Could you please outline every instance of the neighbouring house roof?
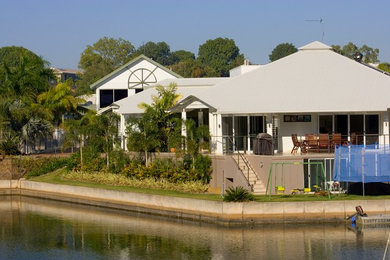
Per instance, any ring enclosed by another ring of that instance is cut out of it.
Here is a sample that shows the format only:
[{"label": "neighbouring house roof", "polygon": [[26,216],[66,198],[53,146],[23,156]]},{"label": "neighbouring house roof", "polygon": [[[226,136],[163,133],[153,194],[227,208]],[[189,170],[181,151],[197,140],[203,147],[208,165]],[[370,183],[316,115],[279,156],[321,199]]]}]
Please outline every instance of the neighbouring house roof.
[{"label": "neighbouring house roof", "polygon": [[94,90],[113,78],[120,74],[124,71],[130,68],[136,64],[144,60],[145,60],[151,63],[157,67],[172,75],[172,76],[177,78],[181,78],[181,76],[167,68],[149,58],[144,55],[141,55],[136,58],[132,60],[115,70],[109,74],[100,79],[91,85],[90,88]]},{"label": "neighbouring house roof", "polygon": [[92,110],[96,111],[96,94],[86,94],[88,95],[84,95],[78,96],[78,97],[86,101],[85,102],[85,103],[80,105],[80,106],[90,110]]},{"label": "neighbouring house roof", "polygon": [[223,114],[272,113],[323,112],[386,111],[390,106],[390,78],[387,74],[334,52],[331,47],[319,42],[313,42],[302,47],[295,53],[241,75],[219,83],[213,87],[193,96],[217,109],[218,113]]},{"label": "neighbouring house roof", "polygon": [[54,73],[64,73],[77,74],[81,74],[82,72],[82,70],[71,69],[67,69],[61,68],[51,67],[51,69],[52,69]]}]

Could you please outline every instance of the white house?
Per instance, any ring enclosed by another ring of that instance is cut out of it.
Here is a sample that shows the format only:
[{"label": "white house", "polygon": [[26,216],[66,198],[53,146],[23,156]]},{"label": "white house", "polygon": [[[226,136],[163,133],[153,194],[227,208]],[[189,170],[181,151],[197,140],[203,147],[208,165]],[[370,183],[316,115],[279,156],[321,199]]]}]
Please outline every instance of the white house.
[{"label": "white house", "polygon": [[[258,133],[266,132],[272,134],[274,141],[274,147],[277,152],[290,152],[292,147],[291,137],[293,133],[303,136],[308,133],[340,133],[347,139],[353,133],[360,134],[362,143],[389,143],[390,76],[382,71],[334,52],[331,47],[316,41],[302,47],[295,53],[271,63],[260,66],[254,66],[249,69],[236,69],[231,78],[211,78],[183,79],[153,63],[155,70],[149,67],[144,72],[157,74],[157,70],[163,75],[147,85],[153,86],[157,84],[166,86],[173,82],[178,85],[178,92],[182,94],[182,98],[170,111],[181,113],[183,118],[197,118],[199,122],[209,125],[215,154],[221,154],[230,149],[251,151],[253,140]],[[136,93],[138,88],[146,86],[145,76],[141,77],[138,83],[132,83],[131,75],[136,71],[140,72],[141,66],[130,68],[126,65],[91,86],[100,90],[100,100],[106,102],[102,96],[107,94],[104,90],[114,90],[112,109],[121,115],[123,133],[125,118],[132,115],[142,113],[137,107],[138,103],[151,101],[151,96],[155,91],[153,87],[131,97],[116,102],[115,90],[131,88],[127,92]],[[98,107],[103,107],[102,101]]]}]

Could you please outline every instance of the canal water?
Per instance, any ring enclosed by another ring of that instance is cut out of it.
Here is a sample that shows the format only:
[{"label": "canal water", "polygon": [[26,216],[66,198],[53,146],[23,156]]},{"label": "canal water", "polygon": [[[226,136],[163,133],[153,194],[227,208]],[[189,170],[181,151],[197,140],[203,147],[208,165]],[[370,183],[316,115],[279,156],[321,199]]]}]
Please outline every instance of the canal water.
[{"label": "canal water", "polygon": [[275,225],[235,227],[229,227],[156,217],[152,216],[67,203],[16,196],[0,196],[0,259],[161,259],[360,259],[382,259],[390,230],[386,228],[374,228],[354,229],[346,225],[331,225],[327,224],[307,225]]}]

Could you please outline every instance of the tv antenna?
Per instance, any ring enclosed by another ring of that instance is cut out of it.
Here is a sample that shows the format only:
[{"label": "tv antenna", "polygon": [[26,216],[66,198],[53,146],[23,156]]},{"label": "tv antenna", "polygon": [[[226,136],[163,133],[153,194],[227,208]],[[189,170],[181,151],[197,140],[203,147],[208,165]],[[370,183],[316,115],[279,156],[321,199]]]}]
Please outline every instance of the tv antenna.
[{"label": "tv antenna", "polygon": [[325,33],[324,32],[324,21],[321,17],[320,19],[314,19],[304,20],[307,22],[319,22],[321,24],[322,28],[322,37],[321,41],[323,41]]}]

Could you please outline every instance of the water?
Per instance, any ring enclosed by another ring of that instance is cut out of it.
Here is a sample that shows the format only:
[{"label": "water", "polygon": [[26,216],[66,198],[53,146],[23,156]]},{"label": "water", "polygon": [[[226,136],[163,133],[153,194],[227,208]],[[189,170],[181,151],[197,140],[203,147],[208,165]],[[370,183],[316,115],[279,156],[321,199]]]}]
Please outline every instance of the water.
[{"label": "water", "polygon": [[344,225],[269,225],[258,227],[225,227],[201,223],[165,219],[151,216],[66,203],[15,196],[0,196],[0,259],[192,259],[360,259],[382,259],[390,229],[383,228],[354,230]]}]

